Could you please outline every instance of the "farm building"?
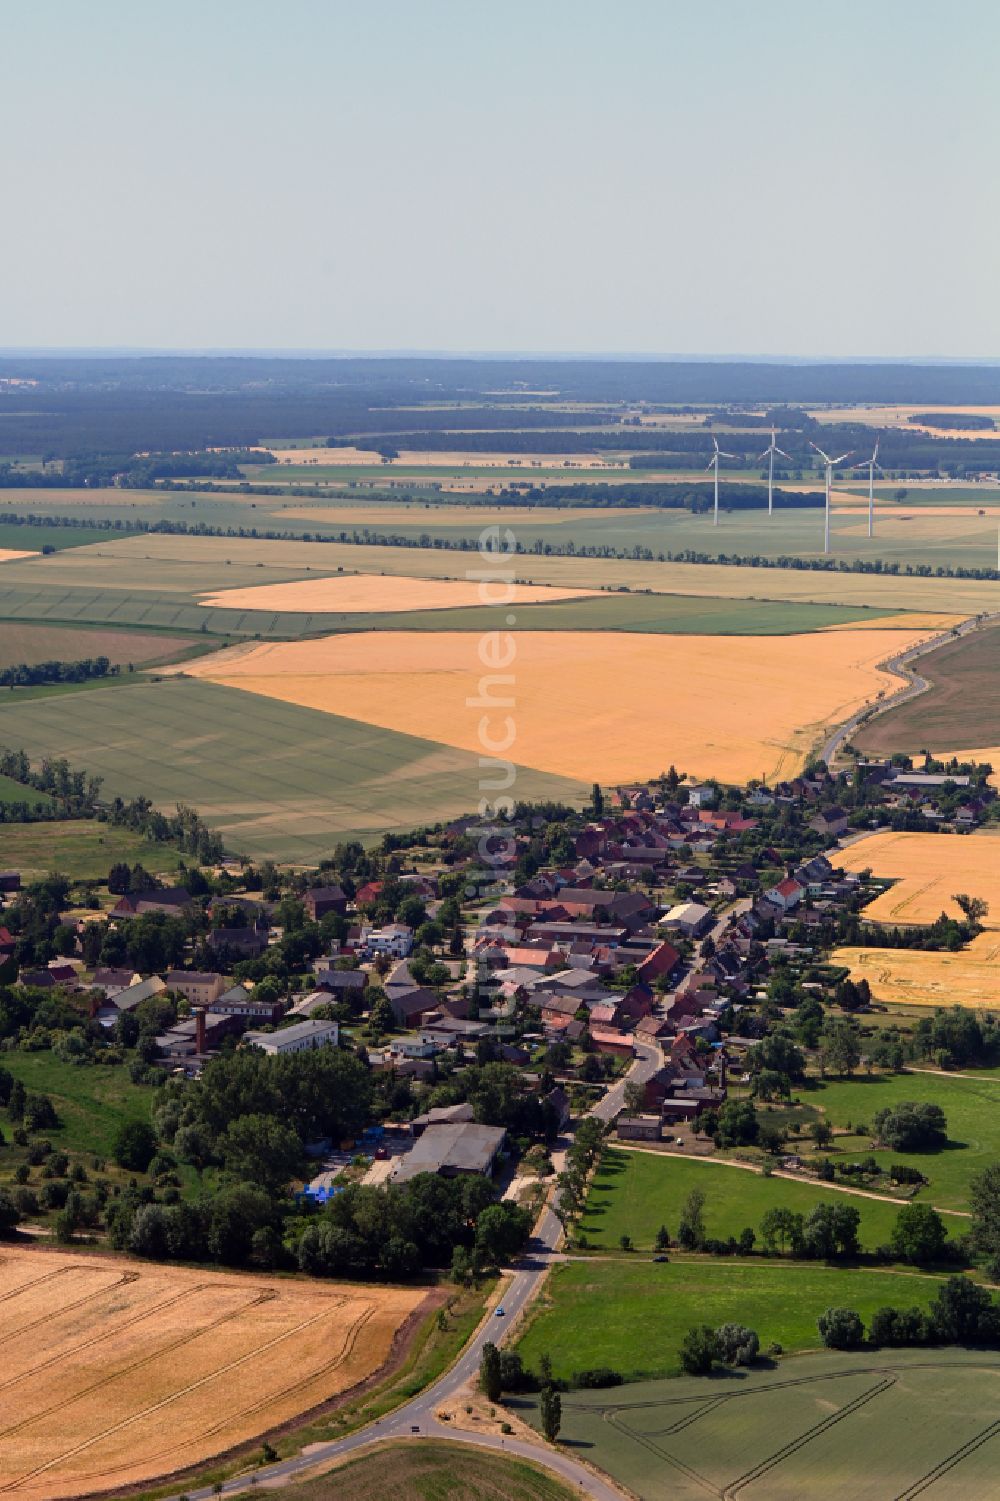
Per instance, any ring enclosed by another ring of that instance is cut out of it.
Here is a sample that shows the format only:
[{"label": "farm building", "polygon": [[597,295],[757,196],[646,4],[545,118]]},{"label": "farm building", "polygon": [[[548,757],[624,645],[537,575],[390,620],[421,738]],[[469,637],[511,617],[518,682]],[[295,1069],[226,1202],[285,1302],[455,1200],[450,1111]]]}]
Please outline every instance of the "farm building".
[{"label": "farm building", "polygon": [[506,1134],[503,1128],[480,1125],[468,1122],[428,1125],[410,1150],[393,1170],[390,1180],[397,1183],[406,1181],[428,1171],[448,1178],[470,1173],[488,1176],[503,1146]]},{"label": "farm building", "polygon": [[709,908],[699,903],[689,901],[673,906],[661,920],[661,926],[669,927],[688,937],[699,937],[712,925],[712,913]]},{"label": "farm building", "polygon": [[661,1141],[662,1137],[662,1125],[659,1115],[649,1114],[642,1114],[633,1116],[619,1116],[616,1125],[616,1133],[621,1140]]}]

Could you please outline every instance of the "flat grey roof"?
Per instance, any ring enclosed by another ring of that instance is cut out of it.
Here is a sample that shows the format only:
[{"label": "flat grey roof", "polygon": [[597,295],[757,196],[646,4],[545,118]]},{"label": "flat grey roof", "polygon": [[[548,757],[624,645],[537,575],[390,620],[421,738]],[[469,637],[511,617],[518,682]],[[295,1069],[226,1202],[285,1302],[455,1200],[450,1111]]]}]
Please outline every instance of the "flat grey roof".
[{"label": "flat grey roof", "polygon": [[421,1173],[446,1171],[486,1173],[505,1139],[505,1129],[469,1123],[429,1124],[393,1173],[392,1182],[405,1181]]}]

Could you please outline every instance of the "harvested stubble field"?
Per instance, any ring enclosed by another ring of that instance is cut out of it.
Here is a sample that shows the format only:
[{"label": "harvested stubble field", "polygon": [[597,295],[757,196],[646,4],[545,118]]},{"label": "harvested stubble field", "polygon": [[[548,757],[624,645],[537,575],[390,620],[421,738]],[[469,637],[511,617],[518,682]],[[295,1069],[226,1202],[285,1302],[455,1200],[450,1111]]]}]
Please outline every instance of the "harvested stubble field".
[{"label": "harvested stubble field", "polygon": [[203,598],[200,603],[209,607],[305,613],[316,612],[362,613],[454,608],[479,605],[496,598],[513,608],[521,605],[591,597],[592,591],[526,584],[505,585],[471,580],[440,580],[420,578],[387,578],[383,575],[337,575],[218,591]]},{"label": "harvested stubble field", "polygon": [[863,910],[866,919],[892,925],[933,923],[942,911],[959,918],[962,912],[953,899],[956,892],[987,900],[990,910],[983,923],[987,928],[1000,928],[1000,831],[988,829],[968,835],[883,831],[864,837],[838,853],[837,860],[848,871],[859,872],[869,868],[876,877],[890,879],[896,883]]},{"label": "harvested stubble field", "polygon": [[[611,1391],[575,1391],[562,1395],[562,1441],[583,1447],[592,1460],[645,1501],[705,1501],[705,1497],[727,1497],[734,1501],[793,1501],[822,1497],[824,1501],[899,1501],[921,1495],[932,1501],[957,1501],[995,1495],[1000,1438],[996,1415],[1000,1383],[1000,1359],[994,1351],[935,1349],[815,1354],[709,1379],[693,1377],[637,1384]],[[537,1396],[516,1402],[523,1415],[538,1426]]]},{"label": "harvested stubble field", "polygon": [[[505,715],[511,715],[516,734],[506,749],[524,765],[584,781],[614,781],[660,774],[671,761],[693,774],[733,781],[794,774],[828,725],[838,723],[894,679],[877,665],[926,633],[867,630],[795,636],[752,637],[526,632],[497,636],[495,660],[508,657],[500,670],[480,657],[482,636],[458,632],[415,635],[390,632],[244,647],[188,664],[189,674],[267,697],[328,711],[474,752],[481,748],[480,721],[489,710],[492,736],[503,734]],[[479,683],[491,673],[496,677],[485,705]]]},{"label": "harvested stubble field", "polygon": [[24,1498],[59,1498],[142,1482],[192,1465],[244,1443],[334,1397],[375,1373],[389,1357],[395,1336],[426,1296],[421,1289],[347,1287],[152,1266],[98,1257],[5,1248],[0,1259],[0,1338],[3,1350],[3,1414],[0,1420],[0,1492]]},{"label": "harvested stubble field", "polygon": [[31,665],[54,660],[71,661],[106,656],[113,665],[143,664],[167,660],[190,645],[190,641],[182,637],[137,632],[89,630],[72,627],[5,622],[0,633],[0,668],[25,663]]},{"label": "harvested stubble field", "polygon": [[1000,936],[993,930],[978,935],[967,948],[955,953],[901,949],[867,948],[863,946],[837,948],[830,957],[832,963],[849,967],[852,979],[868,981],[875,999],[886,1004],[947,1007],[956,1005],[975,1010],[995,1007],[1000,1001]]},{"label": "harvested stubble field", "polygon": [[35,555],[34,551],[25,549],[20,550],[4,547],[0,547],[0,563],[10,562],[19,559]]}]

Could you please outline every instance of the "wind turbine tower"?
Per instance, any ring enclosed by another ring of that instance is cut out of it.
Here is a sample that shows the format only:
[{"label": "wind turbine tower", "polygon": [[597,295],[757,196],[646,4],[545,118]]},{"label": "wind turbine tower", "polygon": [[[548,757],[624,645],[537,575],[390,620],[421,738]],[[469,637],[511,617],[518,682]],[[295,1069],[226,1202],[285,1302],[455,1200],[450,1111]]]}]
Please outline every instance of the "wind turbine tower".
[{"label": "wind turbine tower", "polygon": [[824,554],[830,554],[831,497],[832,473],[833,467],[851,455],[849,451],[836,458],[832,458],[810,440],[810,444],[825,462],[825,511],[824,534]]},{"label": "wind turbine tower", "polygon": [[873,456],[869,459],[851,467],[858,469],[869,468],[869,498],[868,521],[868,537],[872,538],[874,534],[874,473],[877,468],[883,474],[884,468],[878,463],[879,439],[876,439]]},{"label": "wind turbine tower", "polygon": [[719,462],[721,457],[734,458],[735,456],[720,449],[717,439],[713,434],[714,454],[705,472],[714,468],[714,502],[713,525],[719,526]]},{"label": "wind turbine tower", "polygon": [[771,434],[771,440],[769,445],[760,456],[761,461],[765,456],[769,457],[768,492],[768,512],[769,516],[773,515],[773,492],[774,458],[776,452],[790,461],[792,457],[776,446],[776,430],[772,425]]}]

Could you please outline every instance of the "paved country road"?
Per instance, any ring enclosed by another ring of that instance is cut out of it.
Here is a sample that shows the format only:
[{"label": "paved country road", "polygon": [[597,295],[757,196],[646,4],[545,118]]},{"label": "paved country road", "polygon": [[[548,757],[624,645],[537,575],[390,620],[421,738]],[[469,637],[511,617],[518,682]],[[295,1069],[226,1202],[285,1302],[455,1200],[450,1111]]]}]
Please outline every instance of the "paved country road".
[{"label": "paved country road", "polygon": [[[454,1364],[438,1380],[389,1415],[343,1438],[309,1446],[309,1451],[253,1471],[256,1483],[270,1487],[295,1479],[316,1466],[360,1452],[382,1441],[430,1437],[478,1446],[528,1459],[551,1471],[595,1501],[623,1501],[624,1495],[612,1482],[575,1460],[569,1452],[543,1442],[464,1430],[438,1420],[436,1413],[451,1404],[478,1372],[483,1345],[489,1341],[499,1344],[538,1290],[552,1263],[561,1259],[557,1250],[563,1227],[551,1209],[546,1209],[525,1254],[513,1269],[502,1296],[503,1318],[496,1317],[494,1304]],[[622,1108],[626,1081],[644,1082],[663,1062],[660,1046],[637,1043],[637,1057],[625,1075],[597,1102],[591,1113],[606,1123]],[[246,1472],[223,1483],[221,1494],[229,1495],[244,1491],[253,1483]],[[211,1501],[216,1492],[206,1486],[181,1492],[192,1501]]]},{"label": "paved country road", "polygon": [[960,625],[887,660],[884,665],[888,671],[905,680],[905,687],[878,703],[873,712],[870,704],[864,706],[834,731],[819,751],[819,758],[829,766],[842,746],[860,726],[863,719],[867,722],[926,692],[930,685],[918,672],[909,670],[913,662],[948,642],[981,628],[997,618],[997,612],[989,612],[965,621]]}]

